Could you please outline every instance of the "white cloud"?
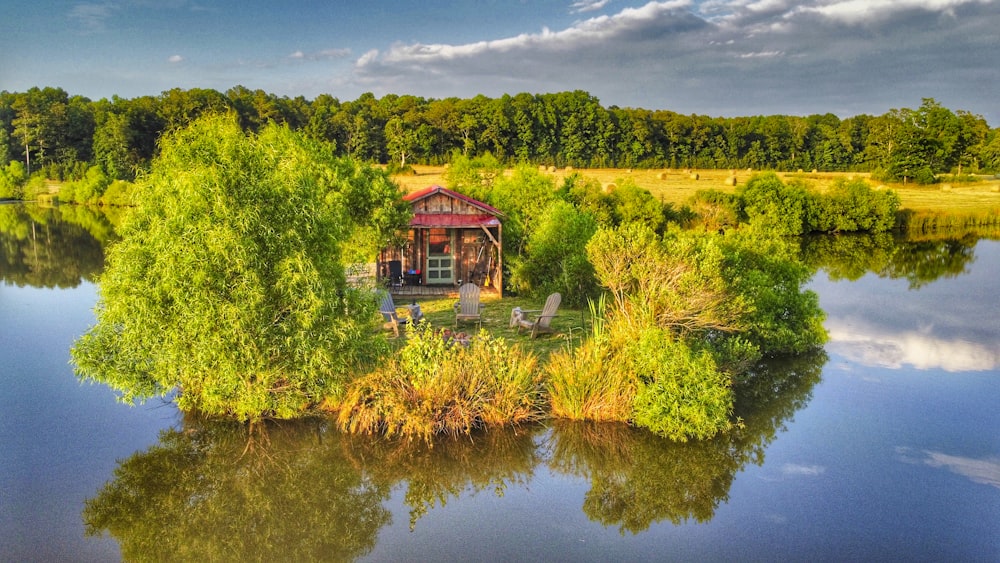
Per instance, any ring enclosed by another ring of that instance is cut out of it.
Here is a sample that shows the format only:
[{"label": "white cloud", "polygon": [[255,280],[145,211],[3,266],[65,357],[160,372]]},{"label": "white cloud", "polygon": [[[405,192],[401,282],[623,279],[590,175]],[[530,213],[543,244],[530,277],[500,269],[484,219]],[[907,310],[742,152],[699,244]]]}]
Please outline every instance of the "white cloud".
[{"label": "white cloud", "polygon": [[167,59],[169,63],[174,64],[180,63],[184,61],[185,60],[183,56],[177,54],[173,54],[175,55],[172,55]]},{"label": "white cloud", "polygon": [[82,3],[74,5],[70,10],[68,14],[69,19],[75,22],[79,27],[79,31],[89,34],[94,33],[100,33],[106,31],[106,21],[112,17],[115,7],[111,3],[105,2],[103,3]]},{"label": "white cloud", "polygon": [[571,6],[571,11],[574,13],[582,13],[600,10],[608,4],[610,0],[581,0],[574,2]]},{"label": "white cloud", "polygon": [[835,21],[851,25],[885,21],[904,11],[918,10],[935,13],[953,15],[956,8],[972,4],[988,4],[993,0],[841,0],[817,6],[802,6],[795,9],[792,13],[810,13],[817,14]]},{"label": "white cloud", "polygon": [[1000,458],[989,458],[979,459],[950,455],[939,452],[925,451],[927,458],[923,461],[928,466],[946,468],[955,473],[963,476],[976,483],[989,485],[1000,489]]},{"label": "white cloud", "polygon": [[298,50],[289,55],[291,59],[315,61],[316,60],[335,59],[348,57],[351,53],[351,49],[347,48],[331,48],[308,53]]},{"label": "white cloud", "polygon": [[825,473],[826,468],[824,466],[816,465],[806,465],[786,463],[781,467],[781,473],[787,476],[817,476]]},{"label": "white cloud", "polygon": [[[613,16],[600,16],[588,19],[561,31],[554,32],[545,27],[540,33],[524,33],[516,36],[457,45],[447,44],[395,44],[380,58],[379,62],[394,64],[411,63],[430,63],[473,57],[490,53],[506,53],[529,50],[562,50],[584,46],[596,46],[611,39],[632,36],[651,26],[668,29],[673,21],[680,24],[679,29],[689,27],[695,20],[688,12],[681,10],[691,4],[686,0],[673,0],[666,2],[651,2],[639,8],[628,8]],[[370,51],[359,60],[357,66],[362,67],[377,61]]]}]

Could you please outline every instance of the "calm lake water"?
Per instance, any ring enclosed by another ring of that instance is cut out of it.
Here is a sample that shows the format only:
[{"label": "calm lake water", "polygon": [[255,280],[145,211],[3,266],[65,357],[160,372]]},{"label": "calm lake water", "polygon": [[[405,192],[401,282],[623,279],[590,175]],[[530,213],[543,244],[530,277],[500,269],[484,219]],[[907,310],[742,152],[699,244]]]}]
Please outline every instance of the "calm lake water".
[{"label": "calm lake water", "polygon": [[556,424],[489,433],[428,449],[391,441],[341,436],[322,421],[276,424],[254,430],[181,416],[170,402],[152,401],[136,408],[118,404],[109,388],[77,382],[68,361],[69,346],[92,322],[97,290],[92,280],[102,266],[101,243],[112,235],[107,220],[70,207],[55,211],[0,204],[0,561],[214,560],[310,560],[654,561],[811,560],[1000,561],[1000,242],[970,239],[901,244],[865,237],[818,238],[804,245],[804,256],[822,269],[811,283],[826,313],[831,340],[824,353],[761,367],[753,381],[739,388],[738,410],[745,424],[731,435],[707,442],[676,444],[618,425]]}]

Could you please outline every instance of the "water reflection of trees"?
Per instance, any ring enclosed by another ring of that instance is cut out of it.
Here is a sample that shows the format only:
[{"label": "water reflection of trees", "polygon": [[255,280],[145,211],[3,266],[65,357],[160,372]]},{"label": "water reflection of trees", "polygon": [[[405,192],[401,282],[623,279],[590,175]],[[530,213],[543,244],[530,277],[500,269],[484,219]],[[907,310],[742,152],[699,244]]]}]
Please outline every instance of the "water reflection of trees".
[{"label": "water reflection of trees", "polygon": [[93,499],[87,500],[83,515],[88,535],[107,532],[118,541],[125,560],[351,560],[373,549],[379,529],[391,519],[383,504],[390,490],[366,478],[345,454],[344,438],[315,424],[293,424],[250,430],[238,424],[187,422],[182,430],[165,430],[157,445],[120,463],[113,477]]},{"label": "water reflection of trees", "polygon": [[737,384],[737,409],[743,423],[730,433],[705,441],[674,443],[625,425],[578,423],[558,423],[552,433],[548,463],[555,471],[587,479],[591,487],[584,499],[583,510],[592,520],[633,533],[644,532],[652,523],[667,520],[677,525],[690,519],[704,523],[712,518],[719,504],[726,501],[735,474],[748,463],[763,464],[765,450],[796,411],[806,404],[826,362],[826,354],[819,353],[762,364],[753,375]]},{"label": "water reflection of trees", "polygon": [[89,534],[107,533],[118,541],[125,559],[146,559],[157,553],[168,559],[331,559],[353,559],[373,549],[380,529],[392,519],[384,505],[393,490],[405,485],[404,502],[409,507],[411,530],[429,511],[459,497],[484,491],[501,496],[510,486],[528,486],[538,465],[590,482],[581,507],[591,520],[637,534],[656,522],[708,521],[727,498],[736,473],[749,463],[763,464],[765,450],[799,408],[807,404],[827,357],[823,353],[761,365],[751,377],[737,383],[737,408],[743,424],[728,434],[709,441],[675,443],[624,425],[556,422],[549,428],[496,429],[463,439],[442,439],[433,444],[340,434],[324,421],[271,424],[249,429],[241,425],[187,419],[179,430],[164,431],[158,444],[119,463],[113,478],[86,505],[83,516]]},{"label": "water reflection of trees", "polygon": [[955,277],[965,272],[967,267],[974,259],[974,248],[979,238],[973,235],[967,235],[960,238],[948,238],[913,240],[899,240],[888,234],[875,235],[861,234],[803,237],[801,246],[803,258],[810,265],[824,269],[832,279],[856,280],[870,272],[884,278],[907,280],[912,290],[943,277]]},{"label": "water reflection of trees", "polygon": [[100,210],[78,206],[43,207],[38,205],[0,204],[0,280],[22,286],[47,287],[76,287],[83,280],[92,280],[103,268],[104,256],[102,246],[115,237],[113,225]]}]

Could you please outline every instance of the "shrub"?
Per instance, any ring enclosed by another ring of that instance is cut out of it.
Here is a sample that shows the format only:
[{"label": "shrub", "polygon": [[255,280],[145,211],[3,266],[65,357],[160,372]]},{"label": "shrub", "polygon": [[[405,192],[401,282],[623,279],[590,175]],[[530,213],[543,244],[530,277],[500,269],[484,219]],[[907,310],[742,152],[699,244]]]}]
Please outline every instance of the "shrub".
[{"label": "shrub", "polygon": [[737,193],[741,200],[744,216],[752,227],[775,235],[801,235],[805,230],[806,211],[808,203],[808,195],[806,189],[798,184],[784,184],[776,174],[770,172],[753,176]]},{"label": "shrub", "polygon": [[6,168],[0,168],[0,199],[23,199],[24,195],[24,185],[27,179],[24,166],[18,161],[10,161]]},{"label": "shrub", "polygon": [[730,377],[719,370],[710,352],[706,350],[695,351],[682,342],[672,339],[666,331],[648,327],[640,330],[636,338],[625,352],[631,366],[635,370],[639,383],[634,403],[634,423],[675,441],[685,442],[690,438],[707,439],[731,427],[730,416],[734,402]]},{"label": "shrub", "polygon": [[897,194],[890,190],[874,190],[865,180],[856,180],[850,181],[840,180],[824,194],[812,194],[808,223],[810,231],[829,232],[865,232],[878,233],[887,232],[893,228],[900,201]]},{"label": "shrub", "polygon": [[475,429],[491,426],[513,424],[538,420],[544,412],[542,387],[535,356],[516,345],[510,347],[503,338],[495,338],[484,332],[472,338],[466,348],[433,329],[428,322],[421,322],[408,336],[407,342],[398,356],[391,359],[383,366],[353,382],[338,405],[328,405],[337,412],[337,422],[345,431],[365,433],[381,432],[429,441],[438,434],[469,434]]},{"label": "shrub", "polygon": [[596,294],[597,284],[593,267],[587,258],[586,245],[597,229],[596,221],[590,215],[577,210],[573,205],[561,200],[555,200],[547,208],[528,239],[525,253],[514,270],[514,282],[521,291],[542,295],[559,292],[563,295],[564,302],[572,306],[580,306]]}]

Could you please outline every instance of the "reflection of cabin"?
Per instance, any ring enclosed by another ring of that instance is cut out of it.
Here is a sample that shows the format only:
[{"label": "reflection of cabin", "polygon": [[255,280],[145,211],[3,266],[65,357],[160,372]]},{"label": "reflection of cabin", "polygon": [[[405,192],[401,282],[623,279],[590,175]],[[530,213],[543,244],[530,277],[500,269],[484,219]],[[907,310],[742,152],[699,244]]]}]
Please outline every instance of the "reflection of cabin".
[{"label": "reflection of cabin", "polygon": [[500,211],[486,204],[438,185],[405,195],[404,200],[410,202],[413,211],[408,240],[402,248],[387,248],[382,251],[379,258],[379,276],[394,287],[417,286],[455,287],[467,281],[502,294],[502,255]]}]

